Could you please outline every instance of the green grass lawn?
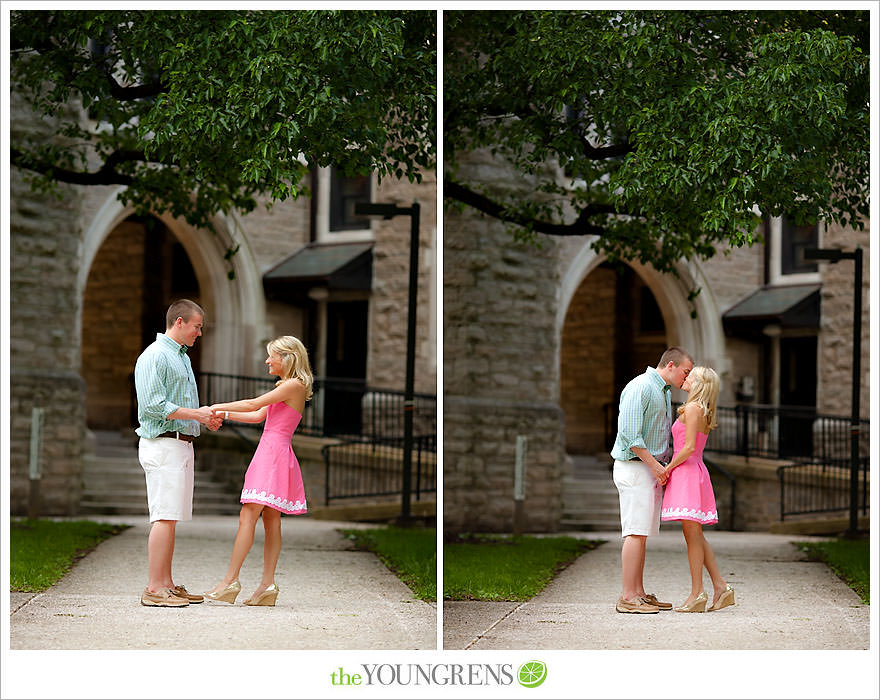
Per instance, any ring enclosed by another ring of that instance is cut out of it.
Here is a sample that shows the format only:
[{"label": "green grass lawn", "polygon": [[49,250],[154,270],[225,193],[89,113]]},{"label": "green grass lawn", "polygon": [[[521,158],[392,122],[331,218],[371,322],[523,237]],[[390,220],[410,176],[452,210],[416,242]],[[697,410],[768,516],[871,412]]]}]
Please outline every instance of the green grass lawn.
[{"label": "green grass lawn", "polygon": [[864,603],[869,604],[870,584],[870,566],[869,539],[837,539],[836,540],[816,542],[800,542],[794,543],[813,560],[824,562],[845,582],[860,596]]},{"label": "green grass lawn", "polygon": [[358,548],[373,552],[379,557],[382,562],[410,587],[416,597],[426,601],[435,601],[437,593],[436,582],[437,567],[436,544],[436,528],[413,528],[385,527],[360,530],[342,530],[343,534],[355,543]]},{"label": "green grass lawn", "polygon": [[59,580],[68,572],[75,561],[84,556],[98,544],[128,527],[88,521],[56,521],[41,519],[12,519],[10,533],[10,587],[11,591],[40,592],[46,590]]},{"label": "green grass lawn", "polygon": [[566,537],[466,535],[449,540],[444,547],[444,600],[520,601],[528,600],[539,592],[563,569],[585,552],[596,547],[603,542]]}]

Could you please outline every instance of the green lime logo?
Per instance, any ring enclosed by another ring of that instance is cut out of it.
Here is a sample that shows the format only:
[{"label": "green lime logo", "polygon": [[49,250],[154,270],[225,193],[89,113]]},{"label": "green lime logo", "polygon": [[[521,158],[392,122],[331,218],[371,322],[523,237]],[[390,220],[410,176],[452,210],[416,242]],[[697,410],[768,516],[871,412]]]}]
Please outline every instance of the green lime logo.
[{"label": "green lime logo", "polygon": [[518,670],[518,681],[523,687],[530,688],[534,688],[539,686],[545,681],[547,674],[547,665],[540,661],[528,661],[520,666]]}]

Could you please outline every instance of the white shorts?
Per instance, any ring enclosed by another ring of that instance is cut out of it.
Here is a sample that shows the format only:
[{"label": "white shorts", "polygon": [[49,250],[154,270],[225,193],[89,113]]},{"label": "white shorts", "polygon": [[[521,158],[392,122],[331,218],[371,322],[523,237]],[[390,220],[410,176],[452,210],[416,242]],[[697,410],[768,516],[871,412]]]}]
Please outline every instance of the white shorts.
[{"label": "white shorts", "polygon": [[654,476],[649,466],[640,460],[636,461],[622,461],[614,460],[613,479],[619,493],[622,536],[635,535],[655,535],[659,533],[660,519],[662,506],[663,488]]},{"label": "white shorts", "polygon": [[141,438],[139,442],[139,461],[145,472],[150,521],[165,520],[191,520],[194,476],[194,452],[192,443],[172,438]]}]

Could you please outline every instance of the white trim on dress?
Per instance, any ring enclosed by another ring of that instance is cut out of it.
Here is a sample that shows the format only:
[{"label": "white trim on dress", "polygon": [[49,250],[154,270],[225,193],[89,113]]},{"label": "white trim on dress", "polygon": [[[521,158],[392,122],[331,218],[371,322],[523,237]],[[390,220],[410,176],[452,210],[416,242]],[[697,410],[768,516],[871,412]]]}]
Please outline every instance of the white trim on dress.
[{"label": "white trim on dress", "polygon": [[280,496],[274,496],[274,494],[267,494],[264,490],[258,493],[256,488],[251,489],[243,489],[240,498],[241,502],[255,502],[273,507],[287,514],[301,514],[307,512],[307,505],[305,500],[297,500],[294,502]]}]

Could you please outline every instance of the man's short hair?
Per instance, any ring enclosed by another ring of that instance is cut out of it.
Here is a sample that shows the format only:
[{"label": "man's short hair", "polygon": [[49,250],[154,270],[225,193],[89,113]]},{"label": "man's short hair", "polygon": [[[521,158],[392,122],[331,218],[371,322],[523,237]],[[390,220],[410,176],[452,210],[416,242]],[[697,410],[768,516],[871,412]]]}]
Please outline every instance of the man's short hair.
[{"label": "man's short hair", "polygon": [[693,366],[694,362],[694,359],[689,353],[682,348],[677,346],[673,346],[666,349],[662,355],[657,366],[659,368],[665,367],[671,361],[677,368],[686,359],[690,361]]},{"label": "man's short hair", "polygon": [[182,299],[174,302],[170,305],[166,313],[166,329],[172,327],[179,316],[185,322],[189,322],[192,317],[197,314],[204,318],[204,311],[199,305],[192,301],[187,299]]}]

